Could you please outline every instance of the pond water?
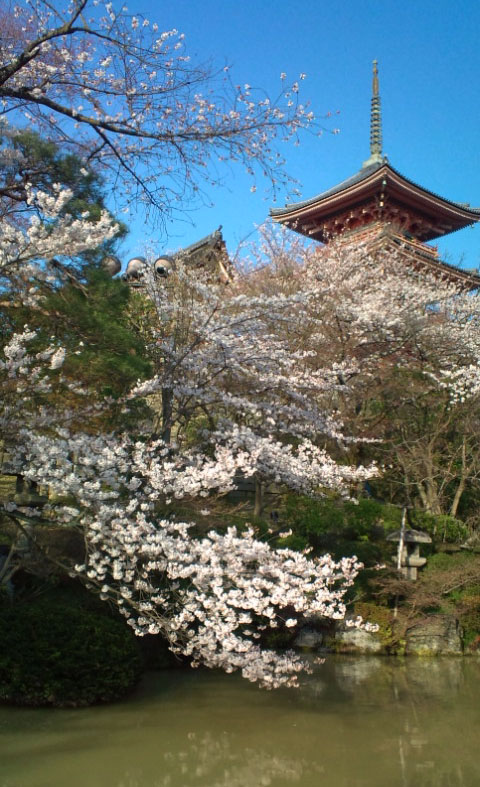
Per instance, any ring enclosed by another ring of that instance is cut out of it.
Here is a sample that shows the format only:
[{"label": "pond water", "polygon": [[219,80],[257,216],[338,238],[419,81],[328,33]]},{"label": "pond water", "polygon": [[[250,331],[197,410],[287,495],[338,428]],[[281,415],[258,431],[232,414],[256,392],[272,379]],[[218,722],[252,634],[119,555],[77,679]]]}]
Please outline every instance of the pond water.
[{"label": "pond water", "polygon": [[292,787],[477,787],[480,783],[480,660],[454,659],[407,659],[331,657],[304,681],[301,690],[263,691],[235,676],[192,670],[165,671],[148,675],[134,695],[122,703],[80,710],[36,710],[0,707],[0,787]]}]

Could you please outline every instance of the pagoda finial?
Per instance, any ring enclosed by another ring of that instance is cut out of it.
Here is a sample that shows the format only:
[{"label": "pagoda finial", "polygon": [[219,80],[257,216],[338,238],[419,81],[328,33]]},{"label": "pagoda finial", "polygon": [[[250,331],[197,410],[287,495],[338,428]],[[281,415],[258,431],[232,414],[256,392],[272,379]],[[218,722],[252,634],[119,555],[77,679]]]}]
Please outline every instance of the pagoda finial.
[{"label": "pagoda finial", "polygon": [[370,156],[368,160],[363,163],[363,168],[375,163],[382,163],[383,159],[382,150],[382,133],[381,110],[381,101],[379,93],[378,65],[377,60],[373,60],[373,67],[372,95],[371,102],[370,131]]},{"label": "pagoda finial", "polygon": [[376,97],[379,96],[379,92],[378,69],[378,61],[375,59],[373,62],[373,74],[372,93],[372,97]]}]

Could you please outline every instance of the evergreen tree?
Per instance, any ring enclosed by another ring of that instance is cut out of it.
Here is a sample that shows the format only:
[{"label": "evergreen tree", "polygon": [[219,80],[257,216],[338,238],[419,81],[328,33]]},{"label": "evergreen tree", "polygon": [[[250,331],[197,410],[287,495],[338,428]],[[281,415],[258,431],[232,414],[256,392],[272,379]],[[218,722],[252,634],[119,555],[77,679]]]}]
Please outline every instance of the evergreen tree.
[{"label": "evergreen tree", "polygon": [[[50,265],[51,275],[45,280],[30,277],[26,280],[11,274],[4,280],[1,298],[1,339],[4,344],[15,331],[21,331],[25,325],[37,330],[39,349],[53,340],[67,350],[68,361],[61,372],[66,378],[78,381],[93,395],[112,397],[112,419],[118,415],[114,403],[138,379],[148,374],[149,365],[144,356],[142,342],[129,327],[127,314],[130,290],[122,280],[112,278],[102,267],[102,260],[115,253],[117,244],[127,233],[126,226],[119,224],[115,236],[73,258],[68,258],[69,264],[54,260]],[[33,187],[54,196],[59,187],[70,189],[71,195],[60,213],[95,223],[105,209],[106,194],[103,182],[97,174],[85,168],[84,163],[74,155],[65,155],[52,143],[27,130],[3,129],[0,151],[4,164],[0,177],[0,207],[2,214],[20,225],[27,209],[27,189]]]}]

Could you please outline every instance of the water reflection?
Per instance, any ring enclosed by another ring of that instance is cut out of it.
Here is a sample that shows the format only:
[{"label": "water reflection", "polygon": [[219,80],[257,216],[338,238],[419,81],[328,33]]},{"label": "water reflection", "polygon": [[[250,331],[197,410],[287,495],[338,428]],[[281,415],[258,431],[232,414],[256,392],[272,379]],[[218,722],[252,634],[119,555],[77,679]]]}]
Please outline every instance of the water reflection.
[{"label": "water reflection", "polygon": [[391,701],[392,694],[396,699],[403,696],[424,701],[427,697],[440,699],[453,697],[459,692],[465,675],[465,663],[462,658],[428,659],[417,658],[407,659],[390,659],[383,657],[364,657],[334,661],[335,682],[341,689],[351,695],[354,701],[364,700],[366,691],[375,704]]},{"label": "water reflection", "polygon": [[[195,787],[200,784],[208,784],[212,787],[245,787],[245,785],[259,785],[266,786],[281,783],[301,783],[305,774],[313,766],[310,761],[275,755],[248,747],[238,752],[232,736],[225,733],[214,739],[210,733],[198,736],[194,732],[188,735],[190,746],[181,752],[169,752],[163,756],[168,773],[158,782],[158,787],[170,787],[181,784],[185,787]],[[313,765],[315,773],[323,773],[323,768]],[[189,763],[195,763],[194,769],[189,769]],[[137,782],[133,787],[141,787],[142,782]]]},{"label": "water reflection", "polygon": [[162,787],[314,787],[444,787],[476,787],[480,782],[480,764],[477,757],[480,714],[480,662],[459,659],[431,660],[410,659],[403,661],[377,657],[355,658],[331,658],[296,691],[263,692],[239,679],[207,672],[163,673],[150,676],[136,696],[119,705],[76,711],[0,709],[0,787]]}]

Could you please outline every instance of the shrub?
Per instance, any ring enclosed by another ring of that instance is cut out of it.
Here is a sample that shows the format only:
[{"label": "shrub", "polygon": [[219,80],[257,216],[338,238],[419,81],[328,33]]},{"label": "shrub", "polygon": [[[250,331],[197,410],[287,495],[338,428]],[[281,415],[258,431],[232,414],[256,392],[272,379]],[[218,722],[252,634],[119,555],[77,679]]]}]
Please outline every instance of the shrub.
[{"label": "shrub", "polygon": [[427,512],[417,511],[412,513],[413,526],[419,529],[427,531],[432,537],[435,542],[454,543],[459,543],[465,540],[469,534],[467,526],[461,521],[449,515],[434,515]]},{"label": "shrub", "polygon": [[427,575],[439,572],[446,572],[453,573],[454,578],[452,584],[455,584],[457,574],[459,583],[478,566],[478,560],[477,556],[467,551],[461,551],[454,552],[436,552],[429,557],[427,564],[422,571],[422,575]]},{"label": "shrub", "polygon": [[74,603],[68,598],[53,601],[49,598],[8,604],[4,602],[0,609],[0,700],[19,705],[39,706],[76,707],[120,699],[135,685],[141,675],[142,661],[136,637],[123,622]]},{"label": "shrub", "polygon": [[315,554],[330,553],[337,559],[343,556],[355,555],[368,566],[388,559],[392,551],[391,544],[384,539],[388,531],[400,528],[401,511],[398,507],[384,504],[369,498],[362,498],[357,502],[335,499],[313,500],[296,495],[289,495],[286,500],[286,512],[285,529],[290,527],[293,531],[293,535],[283,541],[283,545],[299,549],[298,539],[303,537],[304,541],[301,548],[308,546],[313,547]]}]

